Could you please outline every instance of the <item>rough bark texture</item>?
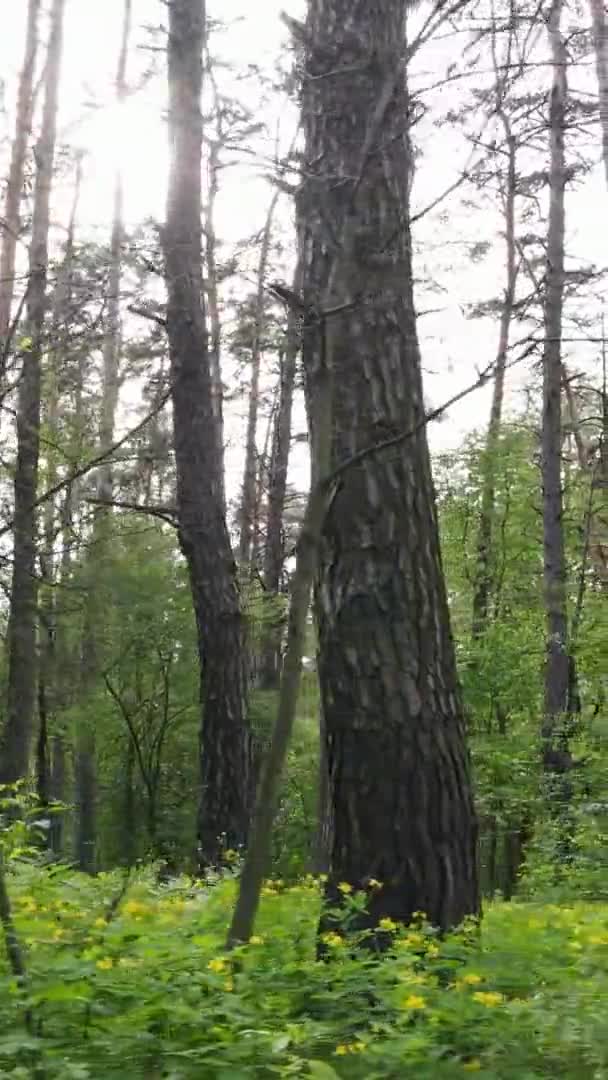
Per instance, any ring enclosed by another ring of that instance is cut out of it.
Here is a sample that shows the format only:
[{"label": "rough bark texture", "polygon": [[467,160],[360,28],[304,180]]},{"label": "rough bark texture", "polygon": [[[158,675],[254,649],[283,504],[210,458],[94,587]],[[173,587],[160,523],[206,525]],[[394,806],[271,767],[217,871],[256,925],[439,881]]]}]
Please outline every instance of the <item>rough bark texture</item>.
[{"label": "rough bark texture", "polygon": [[547,629],[547,649],[545,669],[545,705],[542,731],[546,764],[550,765],[550,753],[568,708],[569,664],[567,634],[566,586],[561,465],[562,430],[561,409],[561,386],[562,382],[561,347],[564,277],[565,212],[564,199],[566,176],[564,136],[567,93],[566,50],[560,31],[562,0],[554,0],[549,18],[549,35],[552,54],[553,78],[550,99],[550,197],[545,278],[544,319],[542,454],[544,563],[544,580]]},{"label": "rough bark texture", "polygon": [[37,26],[42,0],[29,0],[27,16],[24,59],[20,74],[17,101],[15,136],[13,142],[2,217],[2,243],[0,253],[0,381],[3,381],[6,365],[6,358],[3,347],[9,331],[13,298],[16,248],[20,230],[20,208],[28,143],[31,131],[34,98],[33,84],[38,44]]},{"label": "rough bark texture", "polygon": [[6,718],[0,768],[0,780],[11,783],[28,772],[36,692],[36,633],[37,611],[36,544],[36,516],[35,503],[37,491],[40,437],[41,371],[47,283],[49,215],[56,136],[57,100],[61,64],[64,0],[54,0],[48,49],[42,127],[36,150],[36,173],[29,264],[29,282],[27,302],[27,332],[31,346],[24,352],[22,376],[20,380],[17,422],[17,459],[15,468],[14,551],[8,630],[8,669]]},{"label": "rough bark texture", "polygon": [[324,714],[333,829],[328,896],[338,900],[338,882],[364,888],[372,877],[383,882],[383,889],[370,892],[369,921],[373,926],[382,915],[408,921],[415,910],[423,910],[436,925],[447,928],[478,909],[476,830],[463,719],[439,548],[434,495],[423,416],[423,399],[413,299],[408,199],[409,153],[403,126],[408,110],[403,59],[405,35],[405,0],[380,0],[355,7],[347,0],[310,0],[306,28],[307,55],[304,63],[303,114],[307,176],[298,200],[299,238],[303,266],[305,303],[314,307],[322,298],[327,334],[306,334],[304,356],[313,456],[318,453],[319,417],[324,413],[327,391],[324,364],[330,364],[334,387],[332,465],[338,467],[359,451],[409,429],[416,433],[388,453],[368,453],[343,471],[324,523],[314,603],[319,633],[319,671]]},{"label": "rough bark texture", "polygon": [[199,850],[201,865],[218,864],[226,847],[237,848],[244,843],[247,830],[250,787],[250,743],[246,717],[246,671],[243,627],[236,569],[223,510],[222,483],[207,344],[201,273],[201,168],[202,122],[200,102],[202,83],[203,8],[200,0],[173,0],[169,5],[168,83],[171,160],[167,214],[164,241],[168,301],[167,320],[170,354],[180,543],[188,565],[197,628],[201,681],[201,794],[199,818]]},{"label": "rough bark texture", "polygon": [[604,0],[589,0],[592,22],[592,32],[595,55],[599,97],[599,105],[602,141],[602,152],[606,181],[608,185],[608,31]]}]

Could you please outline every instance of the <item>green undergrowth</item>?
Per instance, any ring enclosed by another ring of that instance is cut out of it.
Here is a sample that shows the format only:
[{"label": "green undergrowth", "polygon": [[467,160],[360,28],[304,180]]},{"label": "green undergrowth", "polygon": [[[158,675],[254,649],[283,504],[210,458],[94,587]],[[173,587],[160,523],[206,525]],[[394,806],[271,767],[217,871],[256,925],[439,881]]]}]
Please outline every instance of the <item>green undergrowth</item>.
[{"label": "green undergrowth", "polygon": [[[320,886],[310,878],[290,887],[278,882],[267,884],[254,939],[231,956],[223,951],[223,940],[234,900],[235,882],[229,878],[208,887],[183,879],[161,888],[147,871],[129,879],[128,886],[117,872],[90,880],[64,867],[47,870],[22,864],[10,874],[8,881],[16,926],[26,960],[27,986],[19,986],[2,955],[0,970],[0,1077],[189,1078],[227,1080],[256,1077],[366,1078],[458,1078],[468,1074],[512,1080],[608,1077],[608,904],[549,905],[495,902],[486,909],[481,934],[470,926],[440,942],[422,922],[405,930],[385,921],[383,930],[393,947],[382,960],[350,947],[347,936],[327,934],[328,962],[315,960],[315,935],[320,906]],[[346,901],[355,909],[360,901],[345,889]]]}]

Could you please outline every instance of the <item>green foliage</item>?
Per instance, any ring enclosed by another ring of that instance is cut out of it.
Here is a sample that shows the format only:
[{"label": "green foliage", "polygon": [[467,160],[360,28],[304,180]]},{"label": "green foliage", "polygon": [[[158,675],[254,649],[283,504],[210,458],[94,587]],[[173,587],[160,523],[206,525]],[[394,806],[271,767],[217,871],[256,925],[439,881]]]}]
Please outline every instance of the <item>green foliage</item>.
[{"label": "green foliage", "polygon": [[[393,939],[389,954],[381,960],[336,932],[327,935],[328,962],[315,960],[315,938],[320,908],[319,884],[309,878],[289,887],[276,880],[266,884],[256,938],[229,956],[222,946],[236,888],[230,878],[210,886],[181,878],[164,887],[155,886],[149,872],[135,877],[126,890],[119,872],[88,879],[61,867],[45,871],[20,864],[10,878],[17,930],[24,945],[29,978],[26,1002],[5,965],[0,970],[0,1076],[30,1076],[35,1066],[47,1077],[169,1077],[173,1080],[289,1076],[370,1080],[456,1078],[471,1072],[496,1080],[608,1076],[608,1031],[604,1017],[608,988],[608,906],[579,903],[570,906],[494,903],[487,909],[481,933],[473,925],[441,941],[422,923],[406,930],[386,921],[382,930]],[[34,1035],[27,1036],[23,1025],[26,1006],[34,1012]],[[347,902],[355,910],[362,898],[346,895]]]}]

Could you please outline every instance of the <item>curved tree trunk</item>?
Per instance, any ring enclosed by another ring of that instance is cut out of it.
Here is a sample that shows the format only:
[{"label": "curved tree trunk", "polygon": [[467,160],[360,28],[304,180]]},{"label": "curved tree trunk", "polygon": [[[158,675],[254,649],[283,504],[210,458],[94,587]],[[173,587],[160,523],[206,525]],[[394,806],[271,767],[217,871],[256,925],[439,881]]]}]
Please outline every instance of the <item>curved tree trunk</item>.
[{"label": "curved tree trunk", "polygon": [[0,767],[0,781],[12,782],[28,773],[36,695],[36,634],[37,612],[36,539],[36,502],[40,440],[41,372],[48,269],[48,247],[49,217],[56,138],[56,126],[65,0],[54,0],[48,49],[42,127],[36,150],[36,172],[27,300],[27,331],[30,343],[23,356],[23,370],[19,386],[17,425],[17,460],[15,470],[14,551],[8,630],[8,674],[6,718]]},{"label": "curved tree trunk", "polygon": [[219,864],[226,848],[239,848],[246,840],[250,799],[250,741],[246,718],[246,671],[244,634],[236,570],[223,509],[221,466],[207,344],[201,268],[201,170],[202,130],[201,99],[204,20],[201,0],[169,0],[168,76],[171,159],[166,225],[163,234],[168,301],[167,318],[171,368],[178,514],[180,543],[187,561],[196,620],[201,681],[201,795],[199,815],[199,854],[201,866]]},{"label": "curved tree trunk", "polygon": [[[331,465],[343,469],[323,526],[314,603],[319,635],[319,671],[325,725],[332,821],[329,900],[340,901],[339,882],[366,889],[372,878],[383,882],[382,890],[369,890],[369,925],[386,915],[406,922],[420,909],[439,927],[451,927],[479,909],[476,831],[463,719],[439,547],[434,495],[424,421],[420,363],[413,300],[408,198],[409,154],[402,127],[408,112],[404,62],[405,0],[381,0],[354,8],[348,0],[311,0],[304,36],[307,50],[303,96],[305,159],[317,173],[300,189],[298,216],[306,304],[323,307],[326,335],[305,335],[304,358],[313,455],[318,454],[319,418],[327,407],[327,368],[335,389]],[[365,454],[346,467],[353,455],[406,431],[415,432],[390,451]],[[348,76],[335,76],[348,57]]]}]

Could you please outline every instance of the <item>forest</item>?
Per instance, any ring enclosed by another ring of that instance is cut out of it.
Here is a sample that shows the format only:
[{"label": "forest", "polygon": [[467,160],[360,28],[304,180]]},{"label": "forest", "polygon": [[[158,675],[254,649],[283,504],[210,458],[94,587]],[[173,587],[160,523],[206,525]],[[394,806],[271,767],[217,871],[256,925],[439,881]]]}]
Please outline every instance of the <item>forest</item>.
[{"label": "forest", "polygon": [[13,0],[3,12],[0,79],[0,1076],[18,1080],[315,1078],[319,1080],[453,1080],[472,1072],[487,1080],[608,1080],[608,351],[605,244],[600,226],[608,214],[608,18],[603,0],[223,0]]}]

